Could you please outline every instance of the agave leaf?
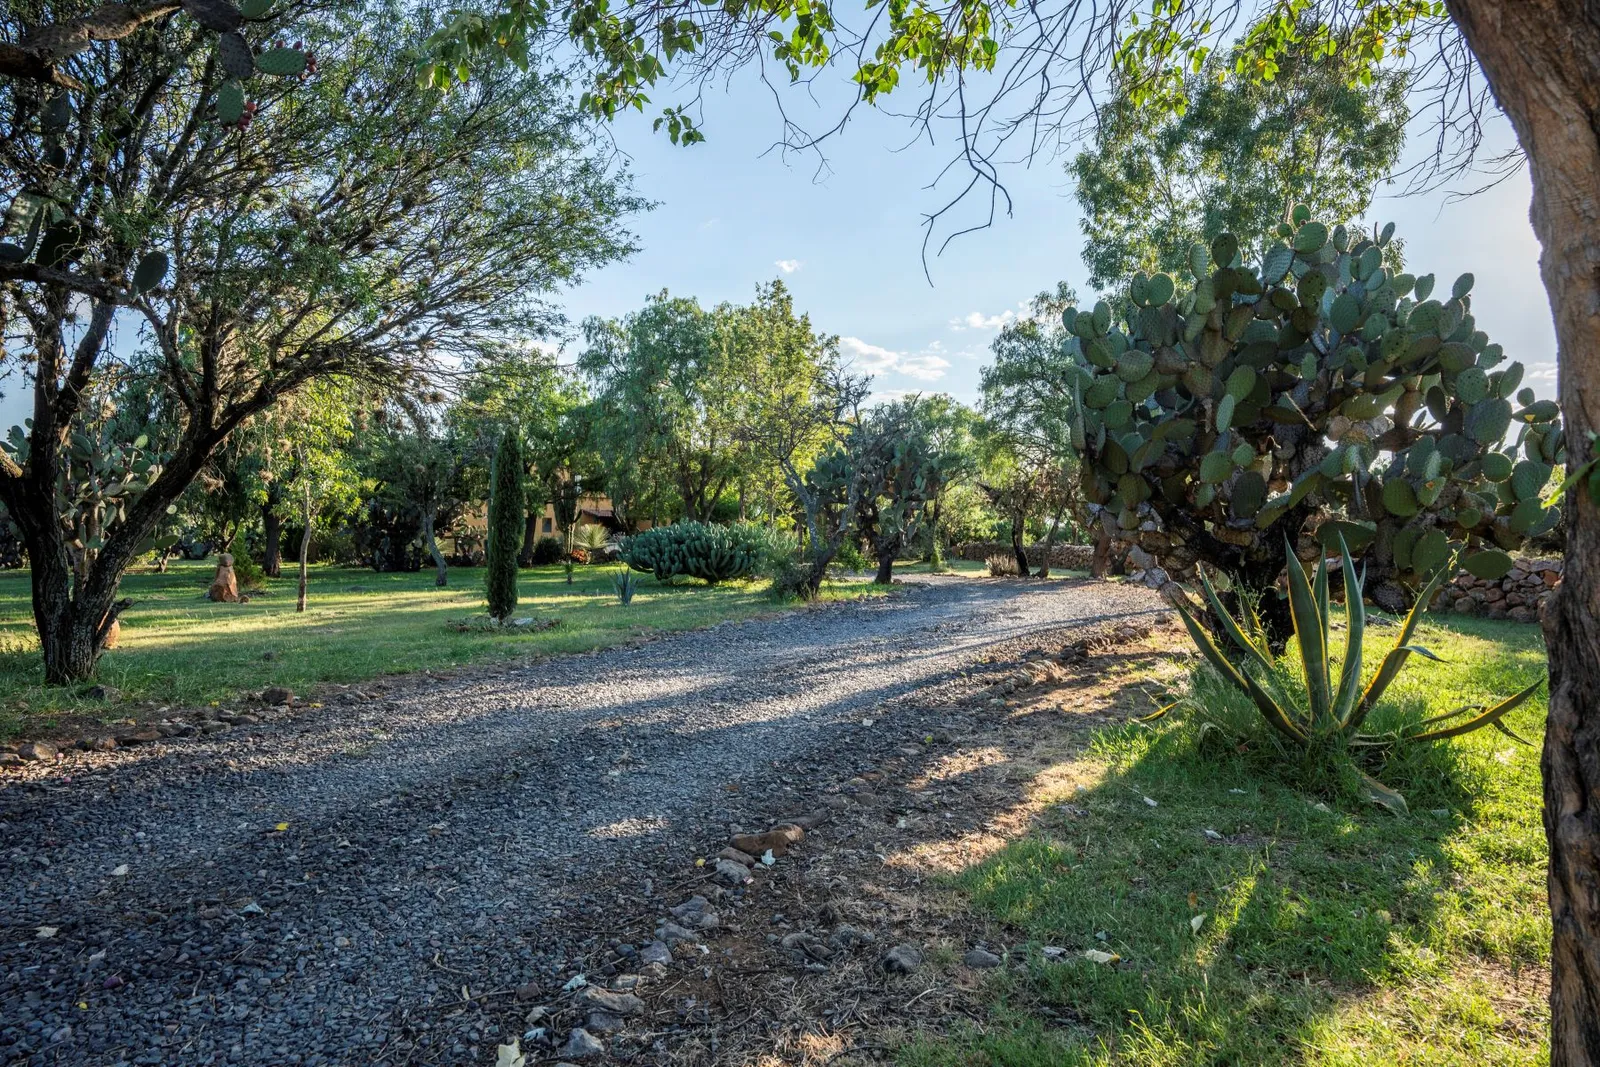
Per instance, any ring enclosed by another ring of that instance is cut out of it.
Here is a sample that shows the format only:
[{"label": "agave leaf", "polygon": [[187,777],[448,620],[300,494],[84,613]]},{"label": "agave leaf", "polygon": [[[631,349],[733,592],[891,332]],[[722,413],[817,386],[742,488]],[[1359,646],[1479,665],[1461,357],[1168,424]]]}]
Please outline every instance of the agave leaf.
[{"label": "agave leaf", "polygon": [[1154,722],[1163,718],[1182,701],[1176,701],[1167,705],[1148,715],[1136,718],[1135,721],[1142,723]]},{"label": "agave leaf", "polygon": [[1244,633],[1236,622],[1223,606],[1202,566],[1199,570],[1203,589],[1207,600],[1227,636],[1245,653],[1266,669],[1270,669],[1271,664],[1256,644]]},{"label": "agave leaf", "polygon": [[1443,583],[1447,575],[1454,573],[1454,568],[1448,562],[1435,573],[1416,600],[1401,627],[1394,646],[1386,656],[1370,682],[1346,730],[1353,731],[1366,717],[1388,686],[1400,672],[1410,655],[1418,646],[1411,646],[1410,641],[1421,619],[1421,614]]},{"label": "agave leaf", "polygon": [[1329,583],[1326,552],[1321,552],[1319,556],[1315,578],[1313,584],[1313,595],[1319,611],[1324,639],[1324,650],[1326,655],[1327,643],[1331,632]]},{"label": "agave leaf", "polygon": [[1275,662],[1263,623],[1255,607],[1253,598],[1241,596],[1239,600],[1243,617],[1243,625],[1252,641],[1261,652],[1269,666]]},{"label": "agave leaf", "polygon": [[[1330,683],[1323,617],[1303,568],[1286,541],[1288,565],[1289,593],[1291,614],[1300,650],[1313,723],[1320,727],[1327,723],[1331,707]],[[1318,581],[1326,581],[1324,572]]]},{"label": "agave leaf", "polygon": [[1362,792],[1365,799],[1382,806],[1396,814],[1408,814],[1408,806],[1402,795],[1363,772],[1359,772],[1361,777]]},{"label": "agave leaf", "polygon": [[1541,687],[1546,683],[1542,678],[1520,692],[1493,706],[1482,710],[1480,714],[1465,722],[1452,726],[1409,736],[1408,741],[1432,741],[1465,734],[1486,726],[1493,725],[1508,712],[1521,705]]},{"label": "agave leaf", "polygon": [[1181,596],[1172,601],[1192,639],[1210,664],[1226,679],[1250,695],[1270,725],[1298,744],[1305,744],[1305,735],[1284,710],[1249,674],[1240,670],[1224,657],[1207,630],[1194,619]]},{"label": "agave leaf", "polygon": [[1364,575],[1357,572],[1344,538],[1339,536],[1344,584],[1348,639],[1341,678],[1332,710],[1334,719],[1343,730],[1352,718],[1361,684],[1363,644],[1366,617],[1362,593]]},{"label": "agave leaf", "polygon": [[1517,742],[1529,747],[1533,747],[1532,743],[1507,727],[1502,720],[1495,720],[1490,724],[1497,730]]},{"label": "agave leaf", "polygon": [[1403,650],[1426,658],[1435,662],[1444,663],[1448,663],[1449,661],[1439,656],[1424,646],[1414,644],[1402,646]]}]

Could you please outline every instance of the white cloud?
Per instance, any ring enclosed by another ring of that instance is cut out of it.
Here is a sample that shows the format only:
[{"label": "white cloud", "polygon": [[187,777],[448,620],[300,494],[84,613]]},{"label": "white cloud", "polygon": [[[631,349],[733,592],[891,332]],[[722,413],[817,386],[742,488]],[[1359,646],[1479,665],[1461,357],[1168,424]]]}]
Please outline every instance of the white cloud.
[{"label": "white cloud", "polygon": [[951,365],[948,361],[936,355],[926,354],[901,359],[896,369],[907,376],[927,381],[936,380],[944,376],[945,370]]},{"label": "white cloud", "polygon": [[840,347],[852,363],[869,372],[876,372],[893,368],[901,357],[900,354],[854,337],[843,337],[840,341]]},{"label": "white cloud", "polygon": [[961,318],[951,319],[949,325],[952,330],[959,331],[968,329],[983,330],[998,330],[1016,320],[1018,314],[1009,308],[997,314],[987,315],[979,311],[974,311]]},{"label": "white cloud", "polygon": [[937,342],[922,352],[914,355],[895,351],[852,337],[843,337],[840,341],[841,349],[855,367],[868,373],[893,372],[926,381],[936,380],[944,376],[945,370],[952,364],[936,353],[940,348]]},{"label": "white cloud", "polygon": [[794,273],[800,269],[802,265],[801,261],[794,259],[782,259],[775,261],[774,265],[778,267],[783,273],[788,274]]}]

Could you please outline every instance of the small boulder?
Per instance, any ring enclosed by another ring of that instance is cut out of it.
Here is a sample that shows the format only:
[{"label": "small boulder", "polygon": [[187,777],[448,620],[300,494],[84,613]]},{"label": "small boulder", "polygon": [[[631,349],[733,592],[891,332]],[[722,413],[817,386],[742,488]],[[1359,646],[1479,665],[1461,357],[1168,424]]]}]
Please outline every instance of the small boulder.
[{"label": "small boulder", "polygon": [[558,1055],[575,1060],[596,1058],[604,1055],[605,1047],[603,1043],[583,1028],[576,1028],[570,1032],[567,1042],[558,1050]]},{"label": "small boulder", "polygon": [[17,754],[21,760],[31,762],[52,762],[58,757],[59,751],[55,745],[44,741],[25,742],[18,747]]},{"label": "small boulder", "polygon": [[730,842],[732,847],[754,857],[759,857],[770,850],[776,858],[786,855],[791,846],[803,840],[805,836],[805,830],[791,823],[786,823],[761,834],[737,834]]},{"label": "small boulder", "polygon": [[669,948],[666,944],[660,941],[654,941],[640,949],[639,957],[645,964],[670,965],[674,960]]},{"label": "small boulder", "polygon": [[121,732],[115,735],[117,745],[125,747],[156,742],[162,739],[161,731],[153,726],[145,726]]},{"label": "small boulder", "polygon": [[587,1016],[584,1029],[592,1033],[612,1033],[622,1030],[626,1024],[625,1020],[619,1017],[602,1012],[594,1011]]},{"label": "small boulder", "polygon": [[744,852],[730,846],[724,848],[716,855],[715,859],[729,861],[741,864],[747,868],[754,866],[756,858]]},{"label": "small boulder", "polygon": [[272,686],[263,690],[260,696],[262,702],[271,706],[285,706],[292,705],[295,701],[295,694],[291,689],[281,686]]},{"label": "small boulder", "polygon": [[1003,961],[1001,957],[980,947],[974,947],[966,952],[963,957],[963,962],[967,967],[975,969],[990,969],[1000,967]]},{"label": "small boulder", "polygon": [[892,973],[909,974],[917,970],[923,962],[923,955],[920,949],[911,944],[899,944],[887,951],[880,962],[883,969]]},{"label": "small boulder", "polygon": [[714,929],[720,925],[720,918],[717,912],[711,908],[705,897],[696,895],[670,909],[673,916],[684,926],[701,929]]},{"label": "small boulder", "polygon": [[645,1006],[641,999],[631,993],[617,992],[594,986],[584,986],[574,998],[576,1004],[581,1008],[620,1017],[627,1017],[643,1013]]},{"label": "small boulder", "polygon": [[848,924],[840,924],[829,937],[830,944],[841,951],[849,952],[859,947],[869,946],[875,942],[875,937],[871,933],[860,930]]},{"label": "small boulder", "polygon": [[752,880],[747,868],[740,864],[728,860],[718,859],[713,874],[714,880],[722,884],[732,887],[742,886]]},{"label": "small boulder", "polygon": [[696,933],[673,922],[665,921],[657,931],[658,939],[665,942],[669,945],[679,942],[696,942],[700,940]]}]

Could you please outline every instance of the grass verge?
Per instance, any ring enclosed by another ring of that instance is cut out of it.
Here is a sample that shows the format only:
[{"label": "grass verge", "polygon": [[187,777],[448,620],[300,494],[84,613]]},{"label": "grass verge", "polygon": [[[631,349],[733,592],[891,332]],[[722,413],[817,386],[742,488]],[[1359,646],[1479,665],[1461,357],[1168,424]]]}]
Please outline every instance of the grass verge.
[{"label": "grass verge", "polygon": [[[1056,1067],[1066,1065],[1526,1065],[1549,1061],[1545,1043],[1549,921],[1545,898],[1546,853],[1540,818],[1538,752],[1489,729],[1393,759],[1380,776],[1407,795],[1412,814],[1403,818],[1307,787],[1304,771],[1274,749],[1262,727],[1240,741],[1204,727],[1201,720],[1251,722],[1241,709],[1211,706],[1206,714],[1148,726],[1129,724],[1095,730],[1076,779],[1095,783],[1046,808],[1030,832],[955,879],[981,914],[1004,923],[1035,947],[1067,950],[1057,963],[1039,954],[1024,974],[999,975],[988,987],[993,1012],[986,1025],[905,1046],[903,1067]],[[1391,690],[1396,717],[1509,695],[1545,668],[1542,640],[1535,627],[1453,618],[1427,621],[1419,640],[1451,662],[1412,664]],[[1543,696],[1510,715],[1512,729],[1538,743],[1544,715]],[[1104,696],[1137,711],[1149,673],[1113,681]],[[1086,950],[1116,954],[1116,963],[1093,962]],[[1212,702],[1233,699],[1219,689],[1203,691]],[[1184,669],[1167,664],[1168,682]]]},{"label": "grass verge", "polygon": [[[355,682],[382,675],[575,652],[622,643],[653,633],[684,630],[782,609],[767,598],[764,583],[660,584],[645,575],[631,605],[619,605],[611,584],[618,567],[579,567],[570,587],[560,566],[526,569],[519,576],[520,601],[516,616],[557,624],[545,629],[460,632],[452,624],[483,612],[482,568],[452,568],[449,588],[435,588],[432,570],[398,574],[329,567],[311,568],[306,613],[295,613],[295,581],[290,577],[275,580],[248,604],[213,604],[203,597],[215,565],[208,562],[173,562],[167,574],[135,573],[125,579],[122,592],[136,602],[123,616],[120,645],[102,658],[95,681],[120,690],[123,701],[195,706],[275,684],[302,690],[319,682]],[[89,683],[68,687],[45,686],[32,622],[28,571],[0,572],[0,737],[59,728],[67,716],[126,716],[129,708],[88,700]],[[822,592],[825,601],[882,593],[865,583],[829,583]]]}]

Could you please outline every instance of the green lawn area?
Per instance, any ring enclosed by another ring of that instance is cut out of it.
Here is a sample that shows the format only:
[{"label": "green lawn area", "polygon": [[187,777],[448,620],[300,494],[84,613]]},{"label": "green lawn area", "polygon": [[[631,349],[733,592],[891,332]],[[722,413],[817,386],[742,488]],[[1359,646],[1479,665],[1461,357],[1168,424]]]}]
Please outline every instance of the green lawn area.
[{"label": "green lawn area", "polygon": [[[1078,780],[1095,783],[1047,809],[1033,832],[956,879],[976,909],[1007,924],[1030,944],[1068,949],[1064,962],[1035,961],[1024,975],[998,975],[986,989],[994,1008],[986,1026],[902,1049],[903,1067],[1069,1067],[1095,1065],[1515,1065],[1546,1063],[1549,916],[1545,896],[1546,849],[1540,818],[1539,750],[1487,729],[1391,762],[1378,776],[1407,795],[1412,814],[1404,817],[1306,787],[1306,777],[1255,733],[1243,749],[1190,719],[1104,728],[1092,736]],[[1415,657],[1392,689],[1398,713],[1446,709],[1512,693],[1545,670],[1538,627],[1451,617],[1425,623],[1418,641],[1451,661],[1432,665]],[[1511,728],[1538,745],[1545,711],[1543,695],[1508,716]],[[1368,630],[1373,663],[1394,637],[1390,629]],[[1081,954],[1090,949],[1118,954],[1121,963],[1096,963]],[[1128,687],[1150,682],[1152,668],[1129,668]]]},{"label": "green lawn area", "polygon": [[[521,571],[518,617],[560,621],[550,629],[501,632],[460,632],[451,624],[484,612],[482,569],[452,567],[448,589],[435,588],[432,570],[400,574],[321,566],[311,568],[307,612],[294,612],[296,580],[288,571],[248,604],[214,604],[203,598],[215,565],[210,562],[174,562],[167,574],[137,573],[126,577],[122,591],[136,602],[124,615],[119,647],[103,656],[95,680],[121,690],[124,700],[195,706],[276,684],[302,691],[318,682],[354,682],[387,674],[581,651],[625,642],[653,632],[689,629],[781,609],[767,598],[765,582],[664,585],[642,574],[637,595],[627,608],[618,603],[611,584],[619,566],[577,568],[571,587],[559,565]],[[51,726],[54,715],[67,712],[121,716],[127,712],[82,697],[92,682],[73,687],[45,687],[31,618],[29,576],[25,570],[0,573],[0,737]],[[864,595],[873,589],[868,583],[827,584],[824,599]]]}]

